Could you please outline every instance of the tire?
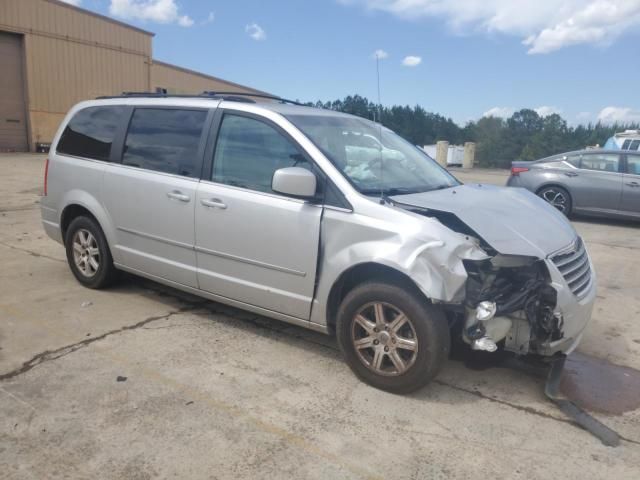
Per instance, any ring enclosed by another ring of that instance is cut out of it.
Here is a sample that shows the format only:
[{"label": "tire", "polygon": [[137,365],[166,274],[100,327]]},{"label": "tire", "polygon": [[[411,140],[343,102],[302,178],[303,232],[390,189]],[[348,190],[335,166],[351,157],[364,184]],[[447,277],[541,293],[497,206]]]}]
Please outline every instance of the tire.
[{"label": "tire", "polygon": [[86,216],[78,216],[70,223],[65,236],[65,244],[67,260],[70,268],[75,277],[83,286],[94,289],[101,289],[113,284],[117,277],[117,271],[114,266],[109,247],[103,232],[99,225],[93,218]]},{"label": "tire", "polygon": [[[376,388],[395,393],[409,393],[424,386],[438,374],[448,356],[450,345],[450,334],[446,318],[442,312],[430,304],[416,291],[381,282],[368,282],[358,286],[348,293],[338,309],[336,329],[338,343],[347,363],[358,378]],[[375,320],[384,316],[384,324],[388,329],[378,328],[382,323]],[[402,322],[402,314],[406,320]]]},{"label": "tire", "polygon": [[556,186],[549,186],[541,189],[537,192],[538,196],[557,209],[567,217],[571,214],[572,208],[572,199],[570,194],[566,189]]}]

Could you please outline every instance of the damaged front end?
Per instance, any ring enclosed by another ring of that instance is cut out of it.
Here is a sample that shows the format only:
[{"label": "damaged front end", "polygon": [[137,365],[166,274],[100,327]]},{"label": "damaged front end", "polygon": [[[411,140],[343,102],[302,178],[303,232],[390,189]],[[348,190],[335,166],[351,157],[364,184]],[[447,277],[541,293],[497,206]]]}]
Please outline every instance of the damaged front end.
[{"label": "damaged front end", "polygon": [[557,292],[553,287],[545,262],[537,258],[497,254],[489,259],[480,261],[463,261],[468,274],[465,290],[463,339],[477,350],[496,351],[498,343],[504,340],[504,349],[520,354],[540,353],[544,350],[538,347],[563,338],[563,319],[561,314],[556,312]]},{"label": "damaged front end", "polygon": [[[506,254],[497,251],[484,237],[453,213],[403,204],[396,201],[396,206],[436,220],[453,231],[475,241],[486,254],[483,258],[459,257],[466,273],[466,279],[455,301],[442,304],[452,320],[462,326],[462,338],[472,349],[495,352],[500,344],[504,349],[521,355],[532,354],[550,356],[560,352],[566,353],[575,347],[591,313],[592,298],[579,299],[573,293],[562,272],[553,261],[553,251],[543,256],[514,254],[513,250],[517,251],[517,237],[512,237],[512,253]],[[489,236],[493,240],[498,234],[493,230]],[[582,261],[588,263],[588,257],[582,257]],[[506,231],[501,238],[510,235]]]}]

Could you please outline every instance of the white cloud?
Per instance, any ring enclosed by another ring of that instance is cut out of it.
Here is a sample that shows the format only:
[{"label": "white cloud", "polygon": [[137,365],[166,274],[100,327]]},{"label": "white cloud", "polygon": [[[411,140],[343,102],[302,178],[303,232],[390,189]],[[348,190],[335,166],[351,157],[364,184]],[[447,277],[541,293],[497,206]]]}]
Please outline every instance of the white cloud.
[{"label": "white cloud", "polygon": [[625,107],[608,106],[602,109],[599,113],[597,119],[601,122],[606,124],[619,123],[636,123],[640,122],[640,111]]},{"label": "white cloud", "polygon": [[384,11],[408,20],[431,17],[444,19],[450,28],[458,33],[491,32],[520,36],[527,47],[530,54],[539,54],[548,53],[571,45],[584,44],[608,45],[625,31],[640,24],[640,0],[538,0],[534,1],[495,0],[339,0],[344,4],[354,4],[361,5],[370,10]]},{"label": "white cloud", "polygon": [[583,111],[576,114],[575,118],[578,124],[579,123],[587,123],[592,121],[594,116],[592,112],[584,111]]},{"label": "white cloud", "polygon": [[419,56],[415,56],[409,55],[404,58],[402,62],[402,65],[409,67],[413,67],[417,66],[422,62],[422,58]]},{"label": "white cloud", "polygon": [[65,3],[67,3],[76,6],[80,5],[80,4],[82,0],[60,0],[63,1]]},{"label": "white cloud", "polygon": [[195,23],[188,15],[180,14],[178,6],[174,0],[111,0],[109,11],[111,15],[126,19],[135,19],[145,21],[150,21],[165,24],[175,23],[184,27],[190,27]]},{"label": "white cloud", "polygon": [[213,23],[215,20],[215,12],[209,12],[207,18],[200,22],[201,25],[205,25],[211,23]]},{"label": "white cloud", "polygon": [[534,108],[534,110],[539,116],[544,117],[554,114],[562,114],[562,110],[554,106],[540,106],[536,108]]},{"label": "white cloud", "polygon": [[382,60],[387,58],[389,57],[389,53],[382,49],[376,49],[371,56],[373,59],[377,59]]},{"label": "white cloud", "polygon": [[178,18],[177,24],[183,27],[189,27],[193,25],[194,23],[193,19],[186,15],[178,17]]},{"label": "white cloud", "polygon": [[266,39],[266,34],[263,28],[256,23],[252,23],[245,26],[245,32],[253,39],[257,41],[262,41]]},{"label": "white cloud", "polygon": [[482,117],[494,117],[507,118],[511,116],[515,111],[515,109],[510,107],[494,107],[483,113]]}]

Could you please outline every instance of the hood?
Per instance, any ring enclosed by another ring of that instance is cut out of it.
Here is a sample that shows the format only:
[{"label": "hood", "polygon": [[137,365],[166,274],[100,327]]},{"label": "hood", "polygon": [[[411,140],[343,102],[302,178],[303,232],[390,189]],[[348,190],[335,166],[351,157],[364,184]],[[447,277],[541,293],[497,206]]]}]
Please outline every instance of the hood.
[{"label": "hood", "polygon": [[560,212],[532,193],[522,188],[500,187],[491,185],[469,184],[446,189],[414,194],[392,196],[391,200],[404,205],[450,213],[456,216],[499,253],[510,255],[524,255],[544,258],[574,241],[577,234],[569,222]]}]

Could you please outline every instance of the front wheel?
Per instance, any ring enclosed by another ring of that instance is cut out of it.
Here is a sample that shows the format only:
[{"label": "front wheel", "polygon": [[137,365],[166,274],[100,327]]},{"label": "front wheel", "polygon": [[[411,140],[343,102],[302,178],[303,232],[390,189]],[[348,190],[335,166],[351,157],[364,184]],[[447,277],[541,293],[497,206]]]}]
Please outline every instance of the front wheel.
[{"label": "front wheel", "polygon": [[538,191],[538,195],[547,202],[566,216],[570,215],[572,207],[572,201],[569,193],[565,188],[554,186],[549,186]]},{"label": "front wheel", "polygon": [[338,342],[349,366],[360,379],[377,388],[396,393],[406,393],[419,389],[436,376],[447,358],[450,346],[450,335],[445,317],[438,309],[428,303],[419,293],[386,283],[369,282],[356,287],[346,296],[339,309],[337,321],[337,336]]}]

